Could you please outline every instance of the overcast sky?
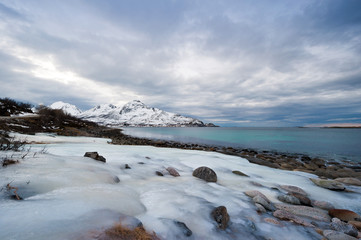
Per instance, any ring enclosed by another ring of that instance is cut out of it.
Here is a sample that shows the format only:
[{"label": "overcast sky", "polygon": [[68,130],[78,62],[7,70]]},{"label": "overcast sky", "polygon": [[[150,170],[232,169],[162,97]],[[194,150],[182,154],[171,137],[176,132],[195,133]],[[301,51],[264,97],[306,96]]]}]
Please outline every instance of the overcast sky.
[{"label": "overcast sky", "polygon": [[254,0],[245,1],[235,0],[206,1],[200,0],[158,0],[130,1],[66,0],[59,1],[39,0],[0,0],[0,97],[9,97],[27,102],[48,104],[60,100],[74,104],[84,110],[99,104],[110,103],[120,106],[134,99],[139,99],[147,105],[190,116],[225,126],[301,126],[310,124],[346,122],[355,123],[361,121],[361,0],[304,0],[300,1]]}]

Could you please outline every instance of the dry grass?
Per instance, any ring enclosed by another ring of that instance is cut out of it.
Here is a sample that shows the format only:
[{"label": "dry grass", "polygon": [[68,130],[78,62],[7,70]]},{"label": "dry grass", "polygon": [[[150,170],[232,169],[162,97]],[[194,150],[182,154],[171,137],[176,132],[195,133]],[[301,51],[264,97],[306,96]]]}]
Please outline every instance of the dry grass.
[{"label": "dry grass", "polygon": [[114,240],[159,240],[159,239],[154,232],[151,234],[147,232],[146,231],[143,227],[136,227],[136,228],[132,230],[124,227],[120,224],[116,224],[111,228],[105,231],[105,239]]}]

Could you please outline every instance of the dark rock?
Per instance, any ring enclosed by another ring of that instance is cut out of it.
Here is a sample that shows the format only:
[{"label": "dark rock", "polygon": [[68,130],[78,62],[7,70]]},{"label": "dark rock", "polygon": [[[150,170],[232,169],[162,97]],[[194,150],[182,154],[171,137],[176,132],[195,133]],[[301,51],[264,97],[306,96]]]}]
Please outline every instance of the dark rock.
[{"label": "dark rock", "polygon": [[219,206],[213,210],[211,214],[213,218],[217,223],[219,228],[223,230],[224,230],[227,228],[230,218],[227,212],[227,210],[225,206]]},{"label": "dark rock", "polygon": [[156,175],[160,176],[164,176],[162,172],[158,171],[154,172],[156,173]]},{"label": "dark rock", "polygon": [[114,176],[113,179],[115,183],[119,183],[120,181],[120,179],[116,176]]},{"label": "dark rock", "polygon": [[152,159],[150,157],[147,156],[144,158],[148,159]]},{"label": "dark rock", "polygon": [[256,208],[258,213],[266,213],[267,211],[261,204],[257,203],[255,203]]},{"label": "dark rock", "polygon": [[331,223],[330,225],[331,229],[336,230],[334,231],[342,232],[348,235],[355,237],[357,237],[358,233],[358,231],[356,227],[350,224],[343,222],[339,219],[337,218],[333,218]]},{"label": "dark rock", "polygon": [[125,169],[131,169],[131,167],[127,164],[125,164]]},{"label": "dark rock", "polygon": [[98,161],[104,162],[105,164],[106,160],[103,156],[102,156],[97,153],[99,152],[86,152],[84,156],[84,157],[88,157]]},{"label": "dark rock", "polygon": [[255,204],[257,203],[261,205],[266,209],[270,211],[273,211],[275,209],[272,203],[266,200],[269,200],[264,198],[260,195],[257,195],[252,199]]},{"label": "dark rock", "polygon": [[243,173],[243,172],[236,170],[234,171],[232,171],[232,173],[237,175],[241,176],[250,177],[248,175]]},{"label": "dark rock", "polygon": [[288,185],[282,185],[279,187],[286,191],[290,193],[297,193],[302,195],[307,196],[307,193],[302,189],[296,186]]},{"label": "dark rock", "polygon": [[198,168],[193,171],[193,176],[204,180],[208,182],[217,182],[217,176],[215,172],[211,169],[207,167],[203,166]]},{"label": "dark rock", "polygon": [[312,206],[311,204],[311,200],[306,196],[298,193],[288,193],[288,194],[293,196],[297,198],[300,202],[301,205]]},{"label": "dark rock", "polygon": [[192,231],[187,227],[185,223],[178,221],[174,221],[174,222],[182,231],[184,235],[184,236],[189,237],[192,235]]},{"label": "dark rock", "polygon": [[346,222],[351,221],[361,221],[360,215],[352,211],[344,209],[330,209],[328,212],[331,217],[334,217]]},{"label": "dark rock", "polygon": [[177,170],[172,167],[169,167],[165,169],[169,172],[169,174],[175,177],[181,176],[180,175]]},{"label": "dark rock", "polygon": [[138,162],[138,164],[142,165],[146,163],[143,162]]}]

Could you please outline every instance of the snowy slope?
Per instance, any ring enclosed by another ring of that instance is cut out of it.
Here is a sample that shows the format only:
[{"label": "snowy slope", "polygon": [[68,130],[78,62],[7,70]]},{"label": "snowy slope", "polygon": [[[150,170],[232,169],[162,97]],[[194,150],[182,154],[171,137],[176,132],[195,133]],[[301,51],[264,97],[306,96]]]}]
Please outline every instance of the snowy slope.
[{"label": "snowy slope", "polygon": [[57,101],[59,102],[55,102],[49,106],[50,108],[55,109],[60,109],[64,111],[64,112],[69,114],[73,116],[77,116],[83,112],[74,105],[67,103],[61,102],[63,101]]},{"label": "snowy slope", "polygon": [[182,116],[178,114],[168,112],[147,106],[139,100],[133,100],[125,105],[121,108],[111,104],[99,105],[86,111],[82,112],[75,106],[67,103],[59,102],[53,103],[49,108],[58,109],[62,109],[66,112],[74,116],[76,116],[82,119],[95,122],[101,125],[121,127],[122,126],[149,126],[154,127],[197,126],[205,126],[205,124],[200,120],[189,117]]}]

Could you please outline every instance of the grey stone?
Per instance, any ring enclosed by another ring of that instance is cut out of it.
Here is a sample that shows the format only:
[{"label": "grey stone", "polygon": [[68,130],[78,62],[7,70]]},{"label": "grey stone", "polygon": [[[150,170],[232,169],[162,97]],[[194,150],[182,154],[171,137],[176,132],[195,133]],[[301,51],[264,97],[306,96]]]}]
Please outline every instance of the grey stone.
[{"label": "grey stone", "polygon": [[223,230],[224,230],[227,228],[230,218],[227,211],[226,207],[222,206],[219,206],[214,209],[211,214],[213,218],[217,223],[219,228]]},{"label": "grey stone", "polygon": [[288,185],[282,185],[279,187],[286,191],[292,193],[296,193],[301,194],[305,196],[307,196],[307,193],[302,189],[296,186]]},{"label": "grey stone", "polygon": [[357,228],[350,224],[343,222],[339,219],[337,218],[333,218],[331,223],[330,224],[331,229],[336,230],[334,231],[342,232],[348,235],[355,237],[357,237],[358,233],[358,232]]},{"label": "grey stone", "polygon": [[185,235],[183,236],[190,237],[192,235],[192,231],[189,229],[185,223],[178,221],[174,221],[174,222],[176,225],[177,226],[181,229],[183,234]]},{"label": "grey stone", "polygon": [[273,216],[279,219],[284,220],[293,221],[294,223],[302,225],[308,227],[313,227],[315,226],[310,223],[291,213],[287,211],[281,210],[276,210],[273,214]]},{"label": "grey stone", "polygon": [[285,194],[284,195],[280,195],[277,197],[280,201],[291,204],[295,205],[299,205],[301,204],[299,199],[291,195]]},{"label": "grey stone", "polygon": [[326,222],[330,222],[330,217],[326,211],[319,209],[306,206],[297,205],[281,204],[275,204],[275,208],[286,211],[298,216],[310,218],[314,220]]},{"label": "grey stone", "polygon": [[198,168],[193,171],[193,176],[204,180],[208,182],[217,182],[217,176],[215,172],[211,169],[207,167],[203,166]]},{"label": "grey stone", "polygon": [[310,178],[310,180],[318,186],[331,190],[338,191],[343,191],[345,190],[345,186],[341,183],[337,181],[333,180],[323,179]]},{"label": "grey stone", "polygon": [[350,236],[341,232],[339,232],[332,230],[324,230],[323,233],[327,240],[357,240],[357,238]]},{"label": "grey stone", "polygon": [[175,177],[181,176],[180,175],[177,170],[172,167],[169,167],[165,169],[169,172],[169,174]]},{"label": "grey stone", "polygon": [[97,153],[99,152],[86,152],[84,155],[84,157],[88,157],[98,161],[104,162],[105,164],[106,160],[103,156],[101,156]]}]

